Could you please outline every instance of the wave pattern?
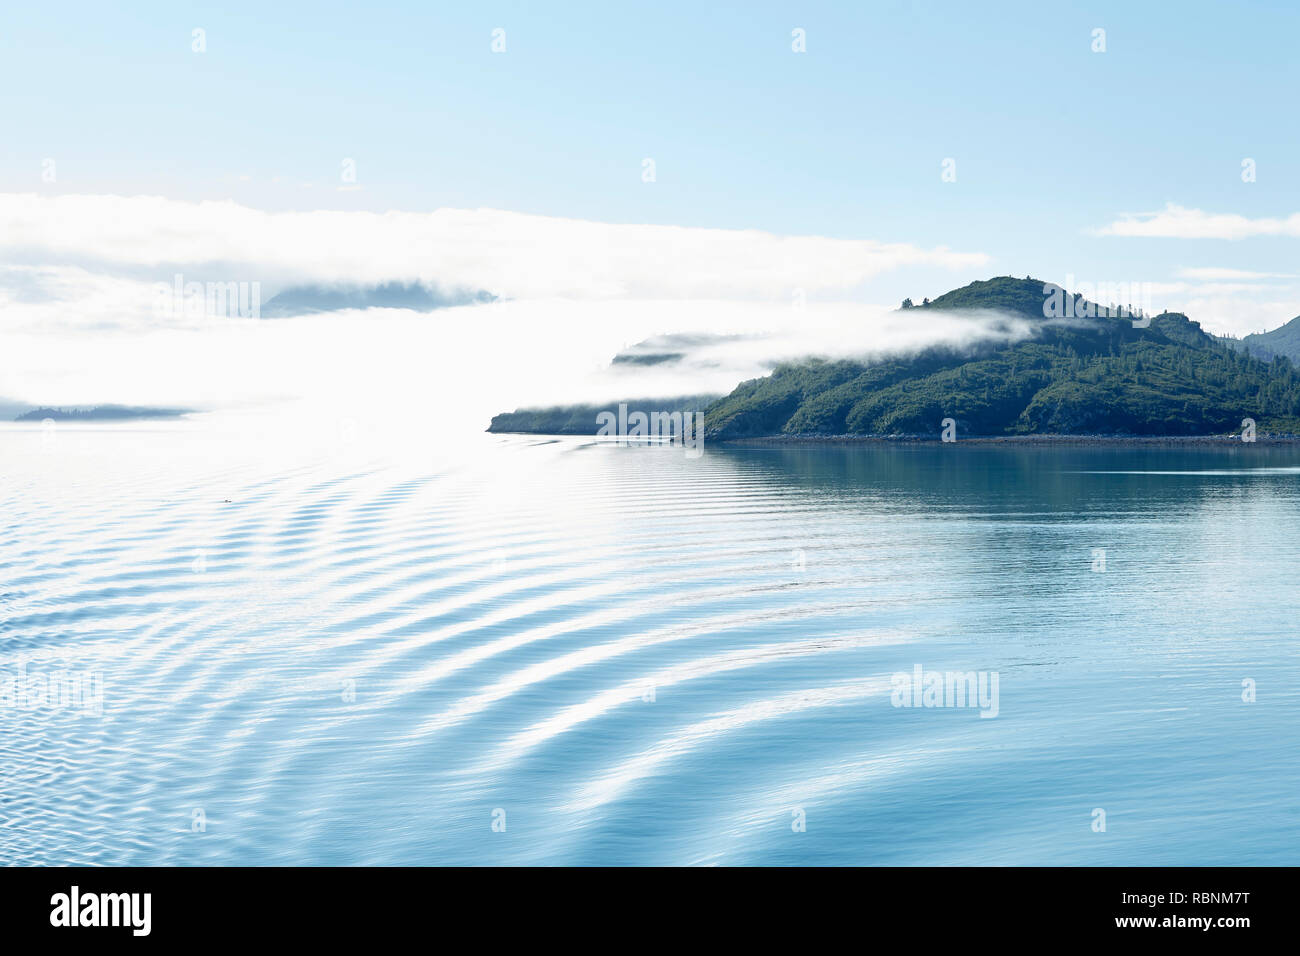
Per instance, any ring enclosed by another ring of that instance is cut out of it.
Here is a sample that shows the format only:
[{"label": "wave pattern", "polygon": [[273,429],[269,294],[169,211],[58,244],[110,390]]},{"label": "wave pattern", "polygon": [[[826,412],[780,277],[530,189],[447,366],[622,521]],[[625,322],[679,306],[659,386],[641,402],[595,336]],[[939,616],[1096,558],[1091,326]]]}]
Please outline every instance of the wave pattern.
[{"label": "wave pattern", "polygon": [[[1290,612],[1299,496],[1290,460],[1255,469],[1161,459],[1116,462],[1085,451],[854,449],[716,451],[688,460],[679,449],[494,438],[438,468],[319,461],[270,471],[262,463],[168,458],[169,434],[139,437],[124,456],[118,438],[89,429],[74,453],[34,453],[30,433],[0,433],[6,461],[0,504],[0,861],[11,864],[1128,863],[1293,863],[1299,829],[1291,806],[1300,772],[1292,720],[1300,681]],[[998,673],[1002,700],[995,720],[971,708],[896,708],[890,679],[915,668]],[[1258,702],[1241,701],[1242,679],[1260,682]],[[1095,808],[1107,809],[1108,832],[1091,828]],[[1097,548],[1111,566],[1096,574]]]}]

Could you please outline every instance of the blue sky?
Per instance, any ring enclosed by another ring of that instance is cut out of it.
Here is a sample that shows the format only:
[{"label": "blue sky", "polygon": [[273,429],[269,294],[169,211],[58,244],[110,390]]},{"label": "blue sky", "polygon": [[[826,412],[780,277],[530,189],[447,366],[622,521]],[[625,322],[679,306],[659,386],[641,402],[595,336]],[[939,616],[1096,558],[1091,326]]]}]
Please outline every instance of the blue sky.
[{"label": "blue sky", "polygon": [[[1185,269],[1228,269],[1291,276],[1299,237],[1292,234],[1237,239],[1094,235],[1125,214],[1155,213],[1170,204],[1215,215],[1282,220],[1300,210],[1300,137],[1291,109],[1300,71],[1293,53],[1300,9],[1285,3],[874,3],[613,4],[259,3],[9,5],[0,35],[0,102],[7,128],[0,154],[0,192],[159,195],[178,200],[227,199],[262,210],[487,208],[613,223],[667,224],[906,243],[986,254],[988,264],[956,273],[918,265],[876,276],[855,294],[872,302],[935,294],[969,279],[995,274],[1168,284],[1157,302],[1241,331],[1277,325],[1300,312],[1299,288],[1286,279],[1250,279],[1250,289],[1177,288]],[[339,180],[345,157],[356,162],[356,184]],[[794,28],[806,30],[807,53],[791,51]],[[1257,161],[1257,182],[1241,181],[1244,158]],[[956,160],[956,182],[940,180],[945,158]],[[1094,28],[1106,30],[1106,52],[1092,52]],[[193,29],[205,30],[206,52],[191,51]],[[642,182],[642,160],[655,160],[656,182]],[[42,181],[44,160],[57,162],[57,181]],[[505,53],[490,50],[496,28],[505,30]],[[1235,316],[1227,300],[1249,301]]]}]

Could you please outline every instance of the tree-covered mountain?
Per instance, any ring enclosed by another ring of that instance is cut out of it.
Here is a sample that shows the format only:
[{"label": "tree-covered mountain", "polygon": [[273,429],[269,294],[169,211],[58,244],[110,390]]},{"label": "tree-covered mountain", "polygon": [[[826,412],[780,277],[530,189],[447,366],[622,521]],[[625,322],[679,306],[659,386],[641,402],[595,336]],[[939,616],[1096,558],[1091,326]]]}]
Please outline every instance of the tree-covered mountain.
[{"label": "tree-covered mountain", "polygon": [[519,433],[565,435],[595,435],[599,429],[600,413],[616,411],[622,403],[631,411],[666,414],[679,413],[700,413],[720,397],[715,394],[707,394],[667,398],[634,399],[596,404],[586,404],[519,409],[494,415],[487,431],[494,433]]},{"label": "tree-covered mountain", "polygon": [[746,382],[706,410],[706,436],[717,439],[786,435],[937,435],[945,418],[954,418],[960,435],[1077,434],[1156,435],[1220,434],[1240,429],[1243,418],[1254,418],[1260,430],[1300,432],[1300,374],[1285,357],[1264,361],[1216,340],[1179,312],[1139,318],[1130,313],[1119,314],[1039,280],[1002,277],[973,283],[918,306],[903,303],[910,316],[923,323],[932,312],[961,313],[979,309],[979,321],[987,322],[990,313],[1030,320],[1032,334],[1010,344],[990,342],[970,349],[933,348],[916,355],[875,362],[809,360],[780,366],[767,377]]},{"label": "tree-covered mountain", "polygon": [[1272,331],[1247,335],[1240,339],[1226,339],[1226,343],[1257,357],[1267,361],[1279,355],[1288,358],[1294,363],[1300,363],[1300,316]]},{"label": "tree-covered mountain", "polygon": [[189,413],[190,409],[140,407],[116,405],[101,405],[90,407],[73,407],[69,408],[47,407],[31,408],[15,417],[13,421],[22,422],[43,421],[47,419],[58,421],[116,421],[136,419],[155,419],[179,417]]},{"label": "tree-covered mountain", "polygon": [[346,286],[306,285],[289,288],[274,296],[261,307],[261,315],[269,319],[350,310],[377,308],[399,309],[424,312],[457,306],[490,303],[497,297],[485,291],[447,291],[421,283],[404,283],[395,281],[368,286]]}]

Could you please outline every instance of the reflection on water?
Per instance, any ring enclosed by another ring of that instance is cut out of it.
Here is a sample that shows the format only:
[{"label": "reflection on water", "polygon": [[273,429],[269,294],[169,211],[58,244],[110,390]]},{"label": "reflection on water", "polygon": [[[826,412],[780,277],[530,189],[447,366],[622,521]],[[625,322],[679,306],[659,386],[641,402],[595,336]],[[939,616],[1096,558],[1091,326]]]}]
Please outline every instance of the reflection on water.
[{"label": "reflection on water", "polygon": [[[400,464],[339,455],[239,454],[243,444],[186,432],[86,428],[63,433],[52,450],[31,430],[0,431],[0,861],[8,863],[494,863],[1293,864],[1300,834],[1295,611],[1300,450],[1272,448],[869,446],[681,450],[488,436],[445,453],[420,448]],[[1001,699],[995,720],[966,707],[893,707],[891,679],[915,669],[998,674]]]}]

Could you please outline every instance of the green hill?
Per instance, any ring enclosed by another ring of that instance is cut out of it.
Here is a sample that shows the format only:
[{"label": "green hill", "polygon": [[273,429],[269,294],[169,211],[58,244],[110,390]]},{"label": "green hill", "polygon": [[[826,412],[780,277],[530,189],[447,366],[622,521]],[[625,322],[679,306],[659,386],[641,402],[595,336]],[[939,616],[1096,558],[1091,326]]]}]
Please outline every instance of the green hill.
[{"label": "green hill", "polygon": [[[617,411],[620,402],[599,403],[519,409],[494,415],[487,430],[493,433],[520,433],[566,435],[595,435],[599,429],[598,417],[602,412]],[[622,402],[635,411],[668,413],[679,412],[698,413],[718,399],[716,393],[669,398],[631,399]]]},{"label": "green hill", "polygon": [[1300,316],[1278,328],[1267,333],[1257,333],[1248,335],[1239,340],[1227,340],[1228,344],[1232,345],[1256,357],[1267,361],[1279,355],[1287,358],[1294,363],[1300,363]]},{"label": "green hill", "polygon": [[[767,377],[745,382],[706,410],[706,436],[717,439],[786,435],[937,435],[943,418],[955,418],[959,435],[1082,434],[1149,435],[1206,435],[1239,430],[1244,417],[1255,418],[1259,430],[1300,432],[1300,374],[1284,357],[1267,362],[1214,339],[1183,314],[1166,313],[1150,318],[1148,327],[1135,327],[1132,316],[1107,314],[1107,310],[1039,280],[1002,277],[974,283],[919,306],[903,305],[919,323],[931,312],[993,311],[1032,320],[1035,334],[1013,344],[987,345],[964,351],[941,348],[876,363],[813,360],[780,366]],[[1053,297],[1056,310],[1045,310],[1044,302]]]}]

